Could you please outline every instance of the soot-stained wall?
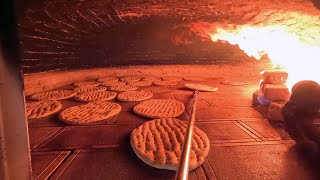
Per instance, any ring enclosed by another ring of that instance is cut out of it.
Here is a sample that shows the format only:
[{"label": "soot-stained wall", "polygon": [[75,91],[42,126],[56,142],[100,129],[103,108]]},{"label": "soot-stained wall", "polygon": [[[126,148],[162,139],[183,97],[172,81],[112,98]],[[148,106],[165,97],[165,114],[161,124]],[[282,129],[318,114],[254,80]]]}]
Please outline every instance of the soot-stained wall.
[{"label": "soot-stained wall", "polygon": [[[237,46],[221,43],[213,43],[209,38],[205,38],[192,28],[194,24],[221,22],[226,23],[240,24],[269,22],[274,23],[287,20],[292,16],[284,14],[276,15],[280,12],[292,12],[299,11],[317,15],[318,11],[311,1],[291,0],[278,1],[274,0],[213,0],[164,1],[160,0],[121,0],[117,1],[95,0],[49,0],[37,1],[33,0],[25,4],[25,7],[19,9],[18,17],[21,43],[23,54],[23,73],[30,73],[61,69],[74,69],[98,67],[130,65],[188,64],[238,64],[246,56]],[[293,27],[300,22],[290,22]]]}]

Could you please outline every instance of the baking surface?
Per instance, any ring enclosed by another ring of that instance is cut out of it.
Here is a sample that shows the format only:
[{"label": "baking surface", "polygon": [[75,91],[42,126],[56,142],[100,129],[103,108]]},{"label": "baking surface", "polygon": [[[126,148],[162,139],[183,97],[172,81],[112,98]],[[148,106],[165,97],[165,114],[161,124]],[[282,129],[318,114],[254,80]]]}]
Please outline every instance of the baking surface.
[{"label": "baking surface", "polygon": [[[229,85],[216,78],[208,77],[199,82],[220,88],[217,92],[200,92],[198,100],[196,125],[207,134],[211,145],[209,154],[204,164],[189,174],[189,179],[312,179],[317,176],[316,172],[303,160],[299,157],[293,147],[293,142],[289,140],[282,140],[278,132],[255,110],[250,105],[252,94],[258,87],[256,83],[250,81],[243,85]],[[174,179],[175,173],[171,171],[155,169],[143,163],[134,153],[130,145],[129,134],[134,128],[151,119],[134,114],[132,108],[139,102],[124,103],[115,99],[110,102],[118,102],[122,107],[121,113],[107,120],[86,125],[67,125],[59,121],[57,114],[44,118],[29,120],[30,141],[32,142],[32,163],[35,176],[44,175],[52,178],[69,179]],[[148,89],[154,92],[154,98],[172,98],[183,102],[187,110],[177,118],[184,120],[188,119],[190,115],[189,103],[192,97],[192,91],[183,88],[184,83],[194,82],[182,80],[176,86],[153,86],[143,87],[139,89]],[[76,105],[85,104],[72,99],[61,100],[64,109]]]}]

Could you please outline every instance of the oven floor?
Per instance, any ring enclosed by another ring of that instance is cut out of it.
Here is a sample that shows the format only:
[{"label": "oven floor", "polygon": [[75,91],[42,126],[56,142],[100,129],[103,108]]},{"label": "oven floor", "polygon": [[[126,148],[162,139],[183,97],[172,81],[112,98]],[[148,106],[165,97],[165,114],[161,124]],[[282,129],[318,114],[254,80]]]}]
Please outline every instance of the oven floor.
[{"label": "oven floor", "polygon": [[[189,174],[189,179],[314,179],[319,175],[306,160],[300,157],[294,149],[292,141],[282,137],[269,123],[263,116],[251,107],[252,94],[258,87],[256,81],[249,80],[240,82],[235,80],[227,80],[221,77],[209,77],[201,79],[200,83],[211,85],[219,88],[218,92],[201,92],[198,101],[196,120],[196,126],[202,129],[210,139],[211,146],[209,154],[203,165]],[[145,164],[134,154],[129,143],[129,134],[136,127],[148,120],[133,113],[132,108],[136,103],[121,103],[122,109],[120,114],[108,120],[88,125],[73,126],[60,123],[56,114],[48,117],[29,121],[29,128],[33,174],[34,178],[43,179],[114,179],[174,179],[175,172],[155,169]],[[142,89],[150,89],[155,93],[154,98],[172,98],[182,101],[187,107],[193,92],[183,88],[183,84],[188,81],[180,81],[178,85],[169,87],[151,86]],[[82,103],[70,99],[61,101],[65,108]],[[186,120],[189,116],[190,109],[178,118]]]}]

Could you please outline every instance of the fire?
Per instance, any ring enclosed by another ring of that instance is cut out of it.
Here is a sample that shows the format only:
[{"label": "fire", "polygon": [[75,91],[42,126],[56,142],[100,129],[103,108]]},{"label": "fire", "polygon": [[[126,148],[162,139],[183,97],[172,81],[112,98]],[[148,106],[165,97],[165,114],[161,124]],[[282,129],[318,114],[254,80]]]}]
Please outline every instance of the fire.
[{"label": "fire", "polygon": [[285,27],[279,26],[272,26],[258,27],[242,25],[235,28],[230,28],[228,29],[216,26],[215,33],[210,33],[208,34],[213,42],[220,41],[229,43],[233,45],[238,45],[240,49],[244,51],[249,56],[259,60],[265,55],[269,55],[268,56],[274,66],[280,67],[284,67],[287,71],[289,75],[287,85],[290,89],[297,82],[303,80],[312,80],[320,83],[320,72],[319,68],[320,60],[320,46],[310,45],[300,40],[299,36],[290,33],[285,30]]},{"label": "fire", "polygon": [[203,37],[205,33],[214,42],[220,41],[234,45],[238,45],[240,49],[244,51],[249,56],[259,60],[264,56],[267,55],[270,60],[275,67],[283,67],[289,74],[287,85],[289,89],[297,82],[304,80],[312,80],[320,83],[320,44],[316,44],[310,41],[302,40],[300,35],[288,30],[286,26],[276,25],[235,25],[231,24],[227,25],[205,23],[200,25],[194,25],[192,30],[195,32],[203,32],[198,34]]}]

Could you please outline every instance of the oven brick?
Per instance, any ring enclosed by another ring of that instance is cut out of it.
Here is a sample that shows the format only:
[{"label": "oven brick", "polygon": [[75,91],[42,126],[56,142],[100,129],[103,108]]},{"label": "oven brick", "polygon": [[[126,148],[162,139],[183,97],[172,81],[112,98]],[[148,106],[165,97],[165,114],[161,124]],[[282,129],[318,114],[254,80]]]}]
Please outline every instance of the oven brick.
[{"label": "oven brick", "polygon": [[289,99],[290,95],[290,93],[287,87],[283,85],[267,84],[265,84],[263,90],[263,95],[265,99],[273,101],[287,101]]},{"label": "oven brick", "polygon": [[263,77],[263,81],[268,84],[273,84],[282,85],[286,83],[288,77],[288,73],[286,71],[282,70],[266,70],[265,72],[264,70]]}]

